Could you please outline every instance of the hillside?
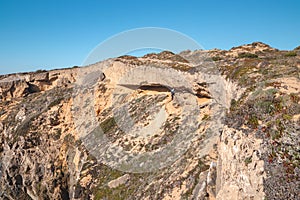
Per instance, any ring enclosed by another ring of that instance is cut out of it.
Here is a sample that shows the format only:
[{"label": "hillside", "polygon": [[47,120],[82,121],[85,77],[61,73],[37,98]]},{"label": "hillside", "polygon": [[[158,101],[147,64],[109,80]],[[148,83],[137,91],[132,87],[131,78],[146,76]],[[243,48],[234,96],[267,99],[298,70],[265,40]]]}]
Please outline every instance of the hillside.
[{"label": "hillside", "polygon": [[[4,75],[0,75],[0,199],[131,199],[298,199],[300,194],[300,47],[290,51],[279,50],[260,42],[256,42],[226,50],[215,49],[211,50],[184,51],[178,54],[166,51],[156,54],[148,54],[142,57],[123,56],[106,60],[92,65],[67,69]],[[173,88],[175,92],[173,99],[170,92]]]}]

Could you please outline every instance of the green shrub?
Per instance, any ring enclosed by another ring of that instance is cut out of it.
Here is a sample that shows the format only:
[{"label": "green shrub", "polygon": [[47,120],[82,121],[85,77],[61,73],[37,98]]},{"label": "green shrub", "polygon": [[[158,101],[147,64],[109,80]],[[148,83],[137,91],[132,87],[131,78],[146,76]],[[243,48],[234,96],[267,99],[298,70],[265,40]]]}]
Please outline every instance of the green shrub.
[{"label": "green shrub", "polygon": [[252,161],[252,156],[245,158],[244,162],[245,162],[246,165],[250,164]]},{"label": "green shrub", "polygon": [[291,52],[288,52],[284,55],[287,57],[293,57],[297,56],[297,53],[293,51],[289,51]]},{"label": "green shrub", "polygon": [[257,117],[253,115],[250,115],[248,123],[250,123],[248,124],[252,126],[252,128],[257,128],[259,124],[258,121]]},{"label": "green shrub", "polygon": [[237,56],[240,58],[258,58],[258,55],[250,53],[242,52],[244,53],[241,53]]},{"label": "green shrub", "polygon": [[206,120],[210,120],[211,117],[209,116],[211,115],[205,114],[202,119],[203,121]]},{"label": "green shrub", "polygon": [[36,71],[36,73],[40,73],[47,72],[47,70],[44,70],[40,69]]},{"label": "green shrub", "polygon": [[218,56],[216,56],[212,57],[213,62],[214,61],[218,61],[223,59],[222,58]]}]

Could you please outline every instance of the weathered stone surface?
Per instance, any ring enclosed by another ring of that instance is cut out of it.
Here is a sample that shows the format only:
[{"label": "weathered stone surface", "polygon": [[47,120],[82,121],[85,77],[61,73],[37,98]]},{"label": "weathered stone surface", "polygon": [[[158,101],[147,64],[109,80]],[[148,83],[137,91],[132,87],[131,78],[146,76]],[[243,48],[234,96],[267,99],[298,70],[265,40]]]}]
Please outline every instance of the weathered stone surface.
[{"label": "weathered stone surface", "polygon": [[220,143],[218,146],[219,157],[218,164],[219,171],[217,176],[219,180],[217,187],[217,199],[263,199],[265,194],[264,195],[263,181],[266,176],[264,169],[264,162],[262,158],[260,158],[262,139],[257,139],[252,135],[246,135],[241,131],[239,131],[225,127],[225,128],[222,134]]},{"label": "weathered stone surface", "polygon": [[126,174],[116,179],[109,182],[108,184],[109,188],[116,188],[123,184],[125,184],[130,178],[129,174]]}]

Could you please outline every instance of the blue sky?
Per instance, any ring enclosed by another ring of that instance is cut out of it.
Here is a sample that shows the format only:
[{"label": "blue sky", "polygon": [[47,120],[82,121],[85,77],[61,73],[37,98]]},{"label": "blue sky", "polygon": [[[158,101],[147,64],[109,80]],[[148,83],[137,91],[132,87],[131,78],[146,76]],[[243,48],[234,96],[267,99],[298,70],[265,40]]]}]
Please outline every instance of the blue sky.
[{"label": "blue sky", "polygon": [[83,0],[0,0],[0,74],[25,71],[33,71],[39,69],[49,69],[67,67],[71,67],[75,65],[81,65],[91,50],[108,38],[123,31],[136,28],[147,27],[159,27],[171,29],[181,32],[194,39],[206,49],[216,48],[227,49],[236,46],[257,41],[261,41],[280,49],[292,49],[300,45],[300,1],[284,0],[271,1],[263,0],[226,1],[206,0],[184,1],[168,0],[160,1],[156,0],[146,1]]}]

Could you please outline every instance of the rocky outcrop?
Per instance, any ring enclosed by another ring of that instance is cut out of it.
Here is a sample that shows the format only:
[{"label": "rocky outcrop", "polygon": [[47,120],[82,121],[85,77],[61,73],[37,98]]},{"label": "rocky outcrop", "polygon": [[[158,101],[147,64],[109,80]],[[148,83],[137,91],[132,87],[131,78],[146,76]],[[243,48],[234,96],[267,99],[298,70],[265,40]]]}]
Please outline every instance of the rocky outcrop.
[{"label": "rocky outcrop", "polygon": [[0,98],[3,101],[11,100],[13,98],[23,97],[33,93],[49,90],[55,87],[65,87],[75,81],[74,77],[76,74],[77,69],[69,69],[67,70],[56,70],[48,72],[25,73],[21,74],[15,74],[5,77],[0,78]]},{"label": "rocky outcrop", "polygon": [[222,134],[220,142],[218,146],[219,157],[218,157],[217,192],[217,199],[263,199],[265,196],[264,192],[263,181],[266,176],[264,169],[264,162],[261,156],[262,151],[261,147],[262,139],[257,139],[251,134],[245,135],[243,132],[225,127]]}]

